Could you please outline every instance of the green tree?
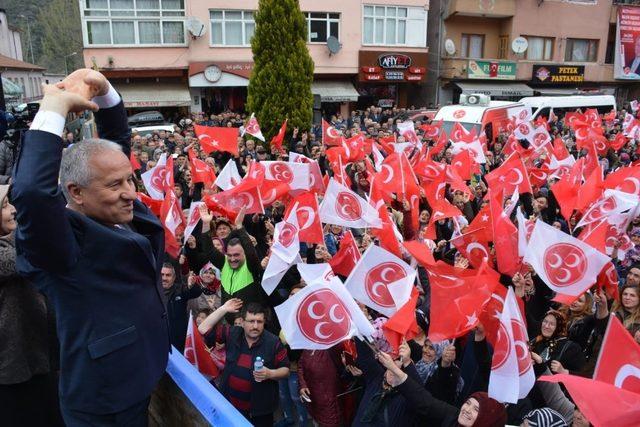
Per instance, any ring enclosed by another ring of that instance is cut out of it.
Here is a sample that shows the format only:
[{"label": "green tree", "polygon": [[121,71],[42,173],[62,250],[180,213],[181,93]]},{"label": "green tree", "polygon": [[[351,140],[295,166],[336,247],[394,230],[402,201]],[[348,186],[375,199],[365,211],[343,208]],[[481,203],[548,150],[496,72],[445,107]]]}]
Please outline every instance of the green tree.
[{"label": "green tree", "polygon": [[[50,0],[38,15],[37,25],[42,30],[41,43],[41,53],[39,64],[45,66],[50,71],[64,72],[66,67],[69,72],[82,66],[82,52],[83,46],[79,5],[77,1],[63,0]],[[75,52],[74,56],[68,56]]]},{"label": "green tree", "polygon": [[297,0],[260,0],[255,17],[255,34],[251,41],[254,60],[254,67],[249,81],[247,105],[248,111],[255,113],[267,141],[277,133],[283,121],[288,118],[288,129],[296,127],[308,130],[312,121],[313,96],[311,90],[314,66],[306,45],[307,35],[307,25]]}]

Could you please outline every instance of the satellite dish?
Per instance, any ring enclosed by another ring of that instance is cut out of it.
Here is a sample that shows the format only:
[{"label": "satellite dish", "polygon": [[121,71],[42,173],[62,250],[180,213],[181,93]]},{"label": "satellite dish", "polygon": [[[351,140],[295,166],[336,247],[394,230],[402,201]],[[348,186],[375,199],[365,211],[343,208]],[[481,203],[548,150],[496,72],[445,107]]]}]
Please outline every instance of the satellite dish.
[{"label": "satellite dish", "polygon": [[339,52],[341,48],[341,45],[337,38],[333,36],[329,36],[326,41],[329,52],[330,55],[335,54]]},{"label": "satellite dish", "polygon": [[450,39],[446,39],[444,45],[446,53],[450,55],[454,55],[456,51],[455,43]]},{"label": "satellite dish", "polygon": [[523,53],[527,50],[528,46],[528,42],[526,38],[522,37],[517,37],[512,41],[512,45],[511,46],[514,53],[519,54]]},{"label": "satellite dish", "polygon": [[188,17],[186,21],[186,28],[191,34],[194,38],[198,38],[202,36],[206,33],[206,28],[205,24],[201,22],[198,18],[194,17]]}]

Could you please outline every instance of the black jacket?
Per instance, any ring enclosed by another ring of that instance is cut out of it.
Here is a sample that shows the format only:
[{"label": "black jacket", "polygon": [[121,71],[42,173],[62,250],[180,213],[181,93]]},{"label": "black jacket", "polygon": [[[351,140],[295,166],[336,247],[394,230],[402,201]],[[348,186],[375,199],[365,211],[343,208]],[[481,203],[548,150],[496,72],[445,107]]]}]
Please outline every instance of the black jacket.
[{"label": "black jacket", "polygon": [[202,287],[197,285],[188,288],[176,282],[169,295],[167,301],[167,310],[171,343],[178,351],[182,353],[184,348],[189,318],[187,306],[188,301],[192,299],[197,298],[202,294]]},{"label": "black jacket", "polygon": [[10,178],[17,154],[18,148],[18,144],[14,141],[10,139],[5,139],[0,142],[0,185],[8,184]]}]

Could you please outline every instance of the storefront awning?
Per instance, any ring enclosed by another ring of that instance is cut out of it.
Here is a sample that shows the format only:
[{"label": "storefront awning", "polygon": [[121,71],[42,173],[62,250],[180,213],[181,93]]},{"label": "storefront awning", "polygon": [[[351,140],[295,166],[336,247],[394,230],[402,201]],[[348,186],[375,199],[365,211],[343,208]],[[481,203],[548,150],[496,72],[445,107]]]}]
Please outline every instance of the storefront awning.
[{"label": "storefront awning", "polygon": [[126,108],[182,107],[191,105],[191,99],[189,91],[187,87],[177,83],[134,83],[130,84],[115,84],[115,88],[119,91],[123,99]]},{"label": "storefront awning", "polygon": [[522,83],[509,83],[505,82],[495,83],[465,82],[458,82],[454,83],[462,90],[462,93],[467,94],[479,93],[495,97],[522,97],[533,96],[533,89]]},{"label": "storefront awning", "polygon": [[314,95],[320,95],[321,99],[321,102],[357,102],[359,95],[352,83],[348,81],[321,80],[319,81],[314,81],[312,84],[311,90]]}]

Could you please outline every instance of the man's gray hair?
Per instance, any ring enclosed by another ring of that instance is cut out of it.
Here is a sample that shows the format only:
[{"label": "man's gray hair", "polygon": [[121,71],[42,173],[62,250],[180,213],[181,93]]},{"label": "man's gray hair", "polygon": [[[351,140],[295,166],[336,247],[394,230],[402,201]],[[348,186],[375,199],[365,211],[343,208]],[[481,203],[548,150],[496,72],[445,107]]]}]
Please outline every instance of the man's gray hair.
[{"label": "man's gray hair", "polygon": [[117,151],[122,152],[121,146],[113,142],[104,139],[90,138],[75,144],[64,150],[61,163],[60,172],[60,182],[64,196],[69,203],[71,198],[66,185],[72,183],[82,187],[87,187],[93,177],[90,162],[92,157],[105,151]]}]

